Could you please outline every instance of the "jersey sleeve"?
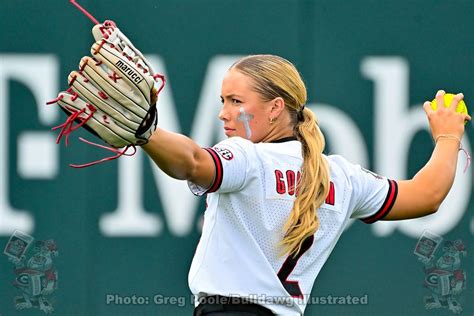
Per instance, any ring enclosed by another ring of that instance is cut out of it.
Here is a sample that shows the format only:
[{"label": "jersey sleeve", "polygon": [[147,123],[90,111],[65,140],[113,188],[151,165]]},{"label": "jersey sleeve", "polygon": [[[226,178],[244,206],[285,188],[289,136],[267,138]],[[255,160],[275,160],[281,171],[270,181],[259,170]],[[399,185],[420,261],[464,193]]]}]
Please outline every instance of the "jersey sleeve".
[{"label": "jersey sleeve", "polygon": [[213,182],[209,188],[204,188],[188,181],[188,185],[192,193],[198,196],[213,192],[226,193],[240,190],[245,184],[247,177],[249,166],[249,156],[251,153],[252,142],[239,137],[233,137],[219,143],[212,147],[208,148],[203,148],[210,154],[215,166],[215,176]]},{"label": "jersey sleeve", "polygon": [[360,219],[365,223],[370,224],[382,219],[389,213],[395,202],[398,192],[398,186],[396,181],[378,175],[358,165],[355,167],[356,173],[353,181],[354,195],[356,202],[355,207],[352,213],[351,217]]},{"label": "jersey sleeve", "polygon": [[338,165],[344,168],[350,182],[352,189],[352,196],[353,206],[350,217],[360,219],[366,223],[370,224],[382,219],[389,213],[395,202],[398,192],[398,186],[396,181],[381,176],[358,165],[351,164],[346,160],[341,157],[343,163]]}]

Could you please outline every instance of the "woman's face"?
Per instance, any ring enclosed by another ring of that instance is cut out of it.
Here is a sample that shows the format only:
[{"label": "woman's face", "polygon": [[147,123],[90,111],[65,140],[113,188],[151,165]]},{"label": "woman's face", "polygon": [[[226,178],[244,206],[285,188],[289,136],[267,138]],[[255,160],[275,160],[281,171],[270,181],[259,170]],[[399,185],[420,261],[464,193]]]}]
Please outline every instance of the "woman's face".
[{"label": "woman's face", "polygon": [[270,120],[272,107],[271,105],[272,101],[263,101],[261,95],[256,92],[252,89],[253,79],[246,75],[232,68],[226,75],[223,80],[221,94],[222,107],[219,113],[219,119],[223,121],[225,133],[227,137],[239,136],[250,140],[255,143],[260,142],[270,131]]}]

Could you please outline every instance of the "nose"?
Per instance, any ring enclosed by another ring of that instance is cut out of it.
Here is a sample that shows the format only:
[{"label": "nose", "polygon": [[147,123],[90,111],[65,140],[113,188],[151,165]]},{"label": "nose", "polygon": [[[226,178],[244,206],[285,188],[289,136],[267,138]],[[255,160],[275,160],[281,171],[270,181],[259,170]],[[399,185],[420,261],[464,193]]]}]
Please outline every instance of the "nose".
[{"label": "nose", "polygon": [[226,112],[226,107],[223,105],[219,112],[218,117],[221,121],[225,121],[223,122],[229,121],[229,114],[227,110]]}]

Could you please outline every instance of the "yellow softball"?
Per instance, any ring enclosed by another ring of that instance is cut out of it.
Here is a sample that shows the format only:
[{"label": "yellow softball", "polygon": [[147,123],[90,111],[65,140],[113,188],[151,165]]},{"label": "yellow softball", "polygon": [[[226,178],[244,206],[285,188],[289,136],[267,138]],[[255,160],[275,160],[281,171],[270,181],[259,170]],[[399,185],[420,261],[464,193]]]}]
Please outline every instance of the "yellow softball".
[{"label": "yellow softball", "polygon": [[[464,114],[468,114],[468,110],[466,105],[464,101],[462,99],[458,104],[456,110],[456,112]],[[450,93],[446,93],[444,96],[444,105],[445,107],[449,107],[455,95]],[[435,99],[431,101],[431,107],[433,110],[437,110],[437,103],[436,99]]]}]

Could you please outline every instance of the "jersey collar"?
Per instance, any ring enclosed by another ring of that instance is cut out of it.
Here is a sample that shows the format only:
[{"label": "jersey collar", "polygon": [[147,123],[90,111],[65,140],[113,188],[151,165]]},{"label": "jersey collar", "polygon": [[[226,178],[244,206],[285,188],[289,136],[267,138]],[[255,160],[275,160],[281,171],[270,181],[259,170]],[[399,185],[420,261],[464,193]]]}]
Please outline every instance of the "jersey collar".
[{"label": "jersey collar", "polygon": [[294,141],[298,139],[294,136],[289,136],[291,137],[286,137],[271,141],[268,143],[280,143],[290,141]]}]

